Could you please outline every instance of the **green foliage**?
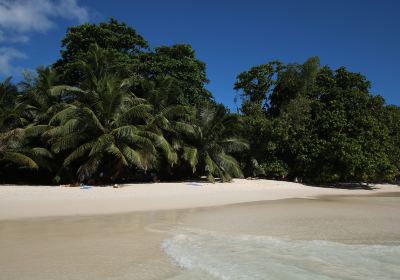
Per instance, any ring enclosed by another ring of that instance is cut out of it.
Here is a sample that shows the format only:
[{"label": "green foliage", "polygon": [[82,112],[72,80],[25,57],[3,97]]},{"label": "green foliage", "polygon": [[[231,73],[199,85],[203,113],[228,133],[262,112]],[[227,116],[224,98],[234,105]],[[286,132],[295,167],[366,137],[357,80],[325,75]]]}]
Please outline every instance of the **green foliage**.
[{"label": "green foliage", "polygon": [[32,142],[30,141],[29,137],[26,133],[26,130],[21,128],[17,128],[0,134],[0,166],[6,169],[10,167],[13,168],[37,170],[40,168],[48,169],[52,169],[52,164],[49,162],[53,157],[52,153],[46,149],[42,147],[31,147]]},{"label": "green foliage", "polygon": [[237,76],[237,80],[234,86],[234,89],[240,91],[242,98],[246,101],[262,105],[266,105],[267,97],[271,91],[275,83],[274,78],[278,72],[280,72],[282,65],[279,61],[274,61],[269,63],[253,67],[249,70],[241,73]]},{"label": "green foliage", "polygon": [[[63,163],[63,168],[69,167],[78,160],[79,164],[77,173],[79,182],[94,178],[102,180],[100,173],[109,175],[111,181],[115,180],[124,169],[128,167],[144,170],[151,168],[156,155],[151,133],[143,128],[150,117],[151,106],[145,100],[137,98],[129,89],[130,84],[103,68],[103,62],[108,61],[107,52],[98,47],[90,51],[86,60],[81,62],[83,76],[87,78],[82,82],[81,89],[68,86],[57,86],[52,92],[62,92],[66,99],[74,99],[74,104],[70,104],[64,109],[55,114],[49,122],[51,128],[42,135],[47,138],[53,152],[57,154],[65,152],[67,155]],[[113,167],[108,170],[105,169],[104,160],[108,162]],[[93,64],[93,60],[99,62]],[[108,68],[112,69],[112,64]]]},{"label": "green foliage", "polygon": [[203,87],[208,81],[206,74],[206,64],[195,57],[195,52],[190,45],[184,44],[178,44],[170,47],[166,46],[159,47],[154,50],[154,52],[142,53],[140,56],[140,62],[137,66],[137,71],[146,78],[151,79],[160,79],[167,77],[171,77],[175,79],[180,90],[179,94],[177,96],[177,101],[182,104],[188,105],[190,104],[199,107],[213,102],[213,98],[210,92]]},{"label": "green foliage", "polygon": [[[113,73],[123,78],[140,77],[146,80],[155,80],[170,77],[174,78],[180,89],[178,100],[181,104],[200,106],[213,102],[212,94],[203,86],[208,82],[206,75],[206,64],[195,57],[195,52],[189,44],[178,44],[171,46],[163,46],[150,50],[146,40],[132,28],[112,18],[108,22],[97,24],[85,24],[69,28],[66,36],[62,42],[61,58],[54,65],[54,69],[59,73],[62,82],[69,85],[78,86],[89,78],[83,76],[86,71],[82,67],[82,61],[87,60],[87,57],[92,57],[93,61],[88,66],[94,69],[93,64],[103,64],[104,68],[96,68],[101,71],[113,64]],[[108,61],[101,61],[97,58],[89,55],[95,48],[99,48],[108,53],[107,57]]]},{"label": "green foliage", "polygon": [[400,107],[392,105],[385,107],[382,118],[388,129],[389,139],[386,144],[387,153],[392,167],[393,167],[393,173],[392,177],[395,177],[398,181],[400,178]]},{"label": "green foliage", "polygon": [[[326,66],[320,67],[318,58],[312,57],[302,65],[298,64],[282,65],[277,70],[270,67],[268,71],[262,73],[265,77],[259,77],[260,72],[248,71],[239,75],[234,88],[244,90],[243,96],[262,96],[262,100],[249,98],[242,105],[241,111],[246,125],[243,133],[251,144],[251,153],[246,156],[244,163],[254,158],[263,167],[265,176],[272,178],[298,179],[310,182],[322,183],[392,181],[399,177],[398,112],[398,106],[386,106],[382,97],[373,95],[369,92],[370,82],[361,74],[353,73],[342,67],[334,71]],[[242,83],[244,75],[248,81],[268,81],[268,90],[263,89],[263,95],[257,95],[251,86]],[[262,65],[251,69],[258,69],[266,66]],[[249,175],[252,169],[247,168]],[[268,104],[264,108],[261,104]]]},{"label": "green foliage", "polygon": [[0,132],[5,132],[12,129],[24,126],[29,122],[26,119],[23,114],[23,109],[17,102],[17,93],[18,95],[17,87],[11,83],[11,77],[10,77],[1,82],[0,85]]},{"label": "green foliage", "polygon": [[[104,25],[85,25],[71,29],[67,49],[77,53],[66,65],[79,74],[79,78],[68,84],[65,74],[60,74],[59,65],[54,68],[38,68],[36,74],[29,73],[19,85],[20,92],[8,79],[1,86],[1,103],[7,114],[2,115],[0,146],[0,173],[2,180],[19,181],[25,179],[32,182],[32,176],[39,174],[47,183],[86,182],[93,184],[121,181],[148,180],[153,176],[165,179],[207,176],[210,181],[217,179],[227,181],[234,177],[242,177],[242,171],[232,154],[246,148],[247,144],[234,136],[239,122],[238,117],[228,114],[224,107],[216,107],[210,98],[200,98],[200,94],[205,92],[205,65],[195,59],[193,50],[187,45],[159,48],[151,65],[159,67],[159,73],[135,72],[115,56],[115,52],[126,53],[132,56],[137,54],[132,51],[93,44],[87,49],[76,50],[75,33],[83,32],[80,36],[87,36],[86,30],[104,29]],[[192,103],[205,105],[208,110],[196,110]],[[4,173],[11,169],[16,176],[11,178]],[[19,170],[33,170],[28,175]],[[24,176],[18,180],[18,174]]]},{"label": "green foliage", "polygon": [[221,178],[222,181],[229,181],[235,177],[243,177],[239,162],[231,155],[234,153],[241,152],[249,148],[248,143],[237,135],[240,128],[241,124],[237,115],[227,113],[225,107],[220,106],[216,107],[205,107],[198,111],[194,129],[194,134],[187,136],[186,143],[183,149],[183,158],[199,176],[203,174],[207,176],[208,180],[214,182],[216,177]]},{"label": "green foliage", "polygon": [[61,58],[54,64],[54,68],[61,74],[63,82],[72,85],[77,85],[83,80],[82,73],[76,63],[76,62],[85,58],[87,53],[89,52],[96,46],[107,51],[112,54],[112,59],[119,62],[120,66],[119,72],[126,74],[127,69],[134,61],[138,54],[148,47],[147,41],[131,27],[112,18],[107,22],[103,22],[97,25],[88,23],[68,28],[66,37],[62,41]]},{"label": "green foliage", "polygon": [[334,70],[320,64],[319,57],[312,57],[302,64],[286,64],[276,61],[254,67],[238,75],[234,87],[242,101],[240,112],[232,115],[224,106],[216,104],[210,92],[205,89],[207,80],[205,63],[197,59],[191,45],[181,44],[150,49],[144,38],[125,24],[110,18],[109,22],[71,27],[62,42],[61,58],[50,67],[41,67],[34,73],[26,73],[24,80],[15,86],[9,78],[0,83],[0,182],[17,182],[40,183],[87,182],[91,184],[148,180],[170,180],[205,177],[212,182],[218,179],[224,182],[236,177],[252,176],[320,183],[396,181],[400,179],[400,107],[386,104],[383,98],[370,94],[370,82],[363,75],[349,71],[344,67]]}]

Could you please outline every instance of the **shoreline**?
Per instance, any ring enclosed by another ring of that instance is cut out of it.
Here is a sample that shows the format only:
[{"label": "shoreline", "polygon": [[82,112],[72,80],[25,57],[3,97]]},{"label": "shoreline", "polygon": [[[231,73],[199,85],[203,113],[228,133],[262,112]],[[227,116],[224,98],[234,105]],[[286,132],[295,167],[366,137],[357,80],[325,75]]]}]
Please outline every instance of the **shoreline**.
[{"label": "shoreline", "polygon": [[[299,266],[307,270],[309,263],[342,268],[333,272],[338,274],[347,269],[348,261],[355,257],[359,260],[357,269],[365,275],[371,275],[370,262],[379,260],[381,253],[392,258],[386,263],[384,258],[377,265],[388,268],[383,275],[377,272],[373,279],[398,279],[387,276],[399,269],[393,263],[397,264],[400,254],[399,192],[392,193],[381,192],[364,195],[330,195],[314,199],[297,198],[254,202],[189,209],[149,211],[100,215],[49,217],[0,221],[0,268],[4,279],[17,280],[39,280],[54,279],[54,275],[59,275],[63,279],[126,279],[139,278],[145,280],[178,279],[200,279],[215,280],[220,278],[210,275],[217,262],[222,274],[232,276],[227,279],[235,279],[234,275],[246,275],[257,272],[260,280],[268,273],[281,270],[270,270],[266,265],[277,263],[291,274],[291,280],[299,273],[290,269]],[[325,272],[317,269],[311,274],[317,279]],[[311,258],[305,255],[312,254]]]},{"label": "shoreline", "polygon": [[[157,184],[146,190],[146,197],[134,186],[118,189],[110,188],[85,190],[77,189],[68,193],[61,188],[47,187],[30,187],[12,188],[12,193],[7,193],[8,203],[4,203],[6,197],[0,187],[0,211],[12,203],[13,207],[31,205],[37,207],[42,203],[41,211],[30,207],[31,217],[0,219],[0,270],[4,279],[17,280],[51,280],[56,274],[63,279],[113,279],[128,280],[136,277],[145,280],[178,279],[200,279],[215,280],[221,278],[213,276],[214,266],[218,262],[218,275],[226,275],[230,279],[251,273],[258,273],[256,279],[264,279],[264,275],[279,271],[265,266],[276,263],[294,278],[299,274],[291,268],[300,266],[308,271],[310,263],[332,267],[342,267],[334,275],[347,269],[348,261],[356,256],[359,261],[357,269],[365,275],[370,275],[370,262],[379,260],[378,266],[388,268],[372,275],[377,279],[396,279],[389,276],[399,270],[396,265],[400,255],[400,210],[399,205],[400,187],[384,185],[372,191],[360,190],[337,190],[309,187],[296,184],[277,186],[272,182],[260,181],[258,186],[246,186],[246,182],[239,181],[228,191],[230,184],[207,186],[199,193],[182,184],[168,186]],[[113,206],[135,202],[141,210],[147,201],[157,201],[163,205],[147,205],[154,209],[126,212],[114,211],[105,205],[99,209],[99,201]],[[183,204],[173,204],[182,193],[191,205],[208,203],[216,205],[176,209]],[[87,209],[75,209],[76,215],[69,215],[76,204],[73,199],[89,204]],[[220,203],[233,199],[252,200],[226,205]],[[309,271],[315,279],[324,274],[324,270]],[[58,208],[52,208],[49,199],[57,199]],[[261,199],[269,194],[269,200],[253,200],[257,193]],[[49,215],[38,216],[43,210],[51,211]],[[178,192],[173,195],[164,193],[173,190]],[[98,211],[95,213],[85,213],[81,210]],[[62,209],[64,215],[53,215]],[[382,253],[389,261],[379,259]],[[171,207],[170,209],[156,209],[162,206]],[[304,255],[312,253],[311,259]],[[209,196],[215,196],[211,202]]]},{"label": "shoreline", "polygon": [[95,187],[88,189],[69,187],[39,186],[20,186],[6,185],[0,186],[0,220],[8,220],[29,218],[98,215],[135,212],[186,209],[229,205],[242,203],[299,198],[311,199],[328,196],[367,195],[383,195],[389,193],[400,193],[400,187],[396,185],[372,185],[373,189],[369,190],[363,189],[343,189],[328,187],[320,187],[308,186],[297,183],[261,179],[257,180],[236,179],[230,183],[186,182],[170,183],[130,184],[123,185],[119,188],[105,187]]}]

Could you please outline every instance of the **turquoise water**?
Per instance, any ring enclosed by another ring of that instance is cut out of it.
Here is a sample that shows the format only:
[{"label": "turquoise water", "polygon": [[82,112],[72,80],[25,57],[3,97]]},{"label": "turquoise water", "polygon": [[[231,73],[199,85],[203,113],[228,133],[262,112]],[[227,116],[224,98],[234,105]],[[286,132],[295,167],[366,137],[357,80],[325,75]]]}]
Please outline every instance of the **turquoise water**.
[{"label": "turquoise water", "polygon": [[163,242],[163,248],[167,255],[173,260],[174,264],[182,268],[182,274],[172,279],[221,279],[225,280],[232,279],[237,280],[248,279],[279,280],[308,279],[331,280],[335,279],[352,280],[396,280],[400,279],[400,245],[363,245],[345,244],[327,241],[304,241],[284,239],[265,236],[227,234],[211,231],[189,228],[176,230],[172,237]]}]

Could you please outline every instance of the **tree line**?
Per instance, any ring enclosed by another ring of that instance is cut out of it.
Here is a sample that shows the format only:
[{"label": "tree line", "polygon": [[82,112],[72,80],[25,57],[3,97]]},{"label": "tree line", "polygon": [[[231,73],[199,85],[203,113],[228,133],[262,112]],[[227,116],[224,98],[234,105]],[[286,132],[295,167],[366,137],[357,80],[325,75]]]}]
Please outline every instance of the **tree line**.
[{"label": "tree line", "polygon": [[186,44],[150,48],[147,41],[131,27],[114,19],[97,24],[85,24],[69,28],[63,41],[60,58],[50,66],[38,68],[35,73],[25,73],[24,79],[15,85],[9,77],[0,84],[0,183],[54,184],[84,182],[91,184],[205,178],[210,181],[228,181],[236,177],[261,177],[286,180],[297,180],[312,183],[365,182],[393,182],[400,178],[400,107],[386,104],[383,97],[370,94],[370,82],[363,75],[349,71],[344,67],[334,70],[320,64],[318,57],[312,57],[302,64],[286,64],[276,61],[256,66],[239,74],[234,85],[240,105],[238,112],[234,113],[215,101],[211,93],[204,87],[208,82],[205,63],[197,59],[191,46]]}]

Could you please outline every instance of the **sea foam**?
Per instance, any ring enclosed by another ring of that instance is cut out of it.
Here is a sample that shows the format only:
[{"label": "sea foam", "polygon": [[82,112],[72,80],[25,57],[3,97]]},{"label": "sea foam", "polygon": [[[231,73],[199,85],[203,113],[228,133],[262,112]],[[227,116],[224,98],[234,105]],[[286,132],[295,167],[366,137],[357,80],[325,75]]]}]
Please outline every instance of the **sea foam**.
[{"label": "sea foam", "polygon": [[400,280],[400,246],[378,245],[361,245],[345,244],[327,241],[304,241],[284,239],[264,236],[226,234],[212,231],[186,228],[177,230],[172,237],[163,242],[163,248],[178,266],[186,269],[186,273],[193,271],[193,278],[186,274],[186,279],[198,279],[194,276],[204,272],[202,279],[208,279],[239,280],[244,279],[283,280],[304,279],[336,280],[340,279],[353,280],[377,279],[384,280]]}]

